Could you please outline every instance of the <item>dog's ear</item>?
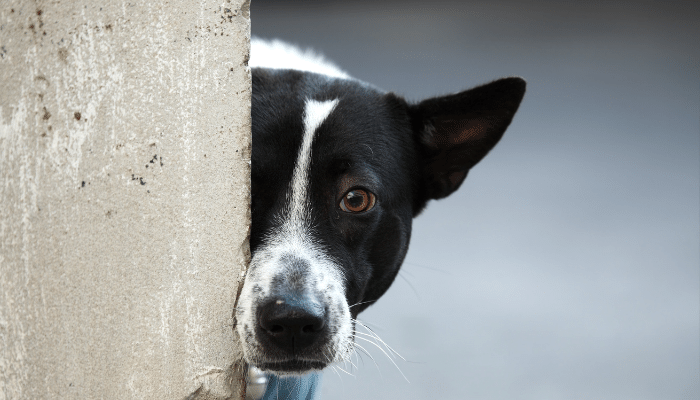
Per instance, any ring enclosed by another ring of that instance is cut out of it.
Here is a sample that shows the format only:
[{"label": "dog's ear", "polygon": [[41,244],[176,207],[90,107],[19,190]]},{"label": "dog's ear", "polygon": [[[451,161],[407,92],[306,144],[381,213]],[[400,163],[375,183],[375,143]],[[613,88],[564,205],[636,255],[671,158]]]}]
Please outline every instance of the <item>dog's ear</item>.
[{"label": "dog's ear", "polygon": [[469,170],[483,158],[497,143],[510,123],[524,95],[526,84],[522,78],[505,78],[456,94],[428,99],[409,107],[409,111],[418,144],[423,153],[424,201],[443,198],[457,190],[465,178]]}]

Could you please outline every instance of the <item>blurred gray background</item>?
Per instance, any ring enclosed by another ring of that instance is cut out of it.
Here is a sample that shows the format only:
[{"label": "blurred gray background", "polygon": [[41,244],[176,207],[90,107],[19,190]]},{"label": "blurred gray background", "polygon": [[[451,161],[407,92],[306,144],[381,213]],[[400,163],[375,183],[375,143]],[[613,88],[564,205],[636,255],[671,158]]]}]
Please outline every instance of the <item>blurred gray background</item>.
[{"label": "blurred gray background", "polygon": [[252,0],[252,34],[265,38],[279,38],[318,50],[354,76],[413,100],[458,91],[504,76],[523,76],[528,82],[528,94],[508,131],[494,151],[473,170],[458,193],[432,204],[415,222],[410,251],[401,273],[388,294],[359,317],[408,361],[396,360],[397,369],[380,350],[364,342],[377,365],[366,355],[342,368],[353,375],[331,371],[324,375],[323,399],[700,399],[700,9],[696,2],[506,2],[502,1],[424,2],[305,2]]}]

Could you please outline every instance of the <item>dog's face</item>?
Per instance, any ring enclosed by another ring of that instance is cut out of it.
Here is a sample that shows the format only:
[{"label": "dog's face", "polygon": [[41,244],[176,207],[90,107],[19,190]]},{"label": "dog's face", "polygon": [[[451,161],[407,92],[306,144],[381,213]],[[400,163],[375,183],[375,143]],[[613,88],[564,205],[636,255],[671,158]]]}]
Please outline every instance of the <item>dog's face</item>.
[{"label": "dog's face", "polygon": [[253,125],[251,262],[236,309],[236,329],[242,342],[246,360],[264,370],[279,374],[302,374],[348,358],[354,350],[354,320],[358,314],[384,294],[395,278],[408,248],[412,218],[422,210],[428,200],[445,197],[459,187],[468,172],[497,142],[510,122],[524,93],[524,82],[518,78],[508,78],[472,90],[411,105],[396,95],[382,92],[361,82],[301,71],[254,68],[253,74],[252,121]]}]

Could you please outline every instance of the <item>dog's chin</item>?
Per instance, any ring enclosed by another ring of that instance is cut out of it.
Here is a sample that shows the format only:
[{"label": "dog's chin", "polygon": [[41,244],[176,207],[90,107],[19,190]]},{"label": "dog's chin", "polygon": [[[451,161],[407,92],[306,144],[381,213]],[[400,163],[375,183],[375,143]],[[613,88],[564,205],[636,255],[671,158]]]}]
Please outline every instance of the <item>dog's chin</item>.
[{"label": "dog's chin", "polygon": [[325,368],[329,364],[325,362],[293,359],[294,360],[289,360],[277,362],[270,362],[256,363],[255,366],[263,371],[280,376],[298,376],[313,372],[319,371]]}]

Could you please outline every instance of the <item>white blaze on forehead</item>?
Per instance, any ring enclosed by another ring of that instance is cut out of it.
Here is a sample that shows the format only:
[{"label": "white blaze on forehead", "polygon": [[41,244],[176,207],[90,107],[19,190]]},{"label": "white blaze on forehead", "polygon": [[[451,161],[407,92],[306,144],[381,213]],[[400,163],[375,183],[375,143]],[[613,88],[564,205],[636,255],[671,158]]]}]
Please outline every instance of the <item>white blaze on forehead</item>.
[{"label": "white blaze on forehead", "polygon": [[292,179],[291,211],[289,217],[290,222],[298,228],[301,224],[306,207],[307,201],[308,179],[311,156],[312,144],[315,133],[319,127],[327,118],[336,106],[339,99],[324,101],[319,101],[308,99],[305,104],[304,117],[304,134],[302,144],[297,159]]}]

